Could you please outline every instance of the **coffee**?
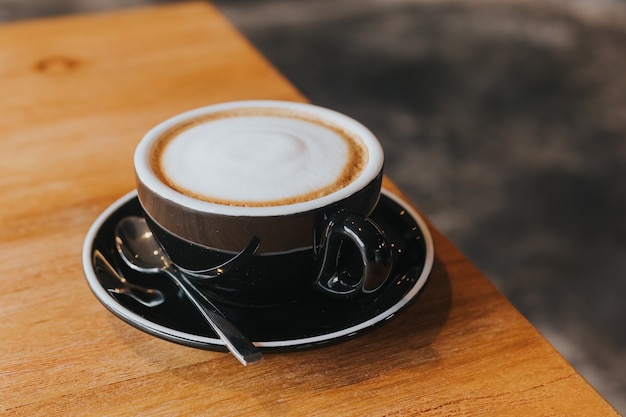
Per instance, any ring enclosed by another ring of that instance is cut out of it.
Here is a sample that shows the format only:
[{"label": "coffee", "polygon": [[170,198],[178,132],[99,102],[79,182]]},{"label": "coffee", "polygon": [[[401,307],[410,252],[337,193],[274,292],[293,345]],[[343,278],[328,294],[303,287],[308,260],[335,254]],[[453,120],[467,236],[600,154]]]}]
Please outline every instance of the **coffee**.
[{"label": "coffee", "polygon": [[220,110],[183,120],[165,130],[153,144],[149,156],[151,169],[160,180],[171,188],[192,198],[223,205],[249,207],[263,207],[289,205],[317,199],[341,190],[356,180],[368,165],[368,149],[360,136],[318,116],[296,110],[271,107],[248,107],[244,108]]}]

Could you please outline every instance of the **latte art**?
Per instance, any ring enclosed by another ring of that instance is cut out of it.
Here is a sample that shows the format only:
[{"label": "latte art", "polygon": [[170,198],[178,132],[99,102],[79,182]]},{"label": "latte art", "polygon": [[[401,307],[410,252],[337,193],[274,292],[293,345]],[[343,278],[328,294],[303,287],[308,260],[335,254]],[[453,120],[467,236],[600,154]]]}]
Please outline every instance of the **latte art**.
[{"label": "latte art", "polygon": [[166,131],[153,146],[151,154],[151,167],[160,180],[180,193],[201,200],[225,205],[255,207],[287,205],[317,199],[341,189],[353,182],[362,172],[368,161],[367,149],[359,137],[331,124],[291,110],[249,108],[208,114],[184,122]]}]

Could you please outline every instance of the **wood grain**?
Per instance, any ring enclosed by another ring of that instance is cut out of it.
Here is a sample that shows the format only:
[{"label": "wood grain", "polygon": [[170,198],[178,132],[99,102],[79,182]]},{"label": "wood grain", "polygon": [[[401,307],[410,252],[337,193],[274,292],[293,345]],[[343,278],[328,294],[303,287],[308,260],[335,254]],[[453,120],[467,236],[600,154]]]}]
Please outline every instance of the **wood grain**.
[{"label": "wood grain", "polygon": [[[184,347],[149,336],[116,319],[92,295],[84,279],[80,262],[83,239],[91,223],[107,206],[134,187],[131,158],[135,145],[149,128],[169,116],[194,107],[228,100],[266,98],[305,101],[304,97],[267,62],[209,3],[183,3],[170,6],[17,23],[0,26],[0,194],[0,339],[0,410],[5,415],[221,415],[277,416],[281,415],[436,416],[461,415],[519,415],[608,416],[617,414],[449,241],[433,228],[437,261],[426,289],[410,307],[383,326],[354,339],[333,346],[291,354],[269,354],[261,364],[244,368],[229,355]],[[388,178],[384,186],[400,193]]]}]

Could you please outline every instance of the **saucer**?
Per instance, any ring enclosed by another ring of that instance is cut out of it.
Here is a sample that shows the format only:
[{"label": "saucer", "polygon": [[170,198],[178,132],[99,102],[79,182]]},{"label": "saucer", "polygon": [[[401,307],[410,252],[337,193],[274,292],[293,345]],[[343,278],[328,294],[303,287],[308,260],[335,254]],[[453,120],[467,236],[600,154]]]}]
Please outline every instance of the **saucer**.
[{"label": "saucer", "polygon": [[[292,351],[315,347],[348,339],[385,322],[394,316],[419,294],[428,279],[434,260],[434,250],[431,236],[424,221],[416,211],[391,193],[383,190],[380,200],[371,217],[386,233],[394,252],[394,264],[391,275],[383,287],[374,293],[347,299],[337,299],[312,289],[292,302],[273,306],[246,307],[215,303],[225,315],[258,347],[265,351]],[[142,211],[135,190],[116,201],[99,216],[89,230],[83,246],[83,266],[88,285],[98,300],[116,316],[132,326],[157,337],[187,346],[211,350],[227,351],[223,343],[170,279],[162,274],[145,274],[129,269],[115,250],[115,226],[125,216],[142,216]],[[122,289],[126,287],[149,288],[158,300],[151,304]]]}]

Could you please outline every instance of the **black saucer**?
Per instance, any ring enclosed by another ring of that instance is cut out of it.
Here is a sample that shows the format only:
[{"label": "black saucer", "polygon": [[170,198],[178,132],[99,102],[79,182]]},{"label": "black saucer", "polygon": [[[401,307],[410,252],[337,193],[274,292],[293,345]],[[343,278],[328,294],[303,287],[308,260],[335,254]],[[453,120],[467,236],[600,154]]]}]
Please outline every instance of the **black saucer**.
[{"label": "black saucer", "polygon": [[[227,305],[219,306],[225,315],[260,348],[267,351],[286,351],[303,349],[339,341],[351,337],[382,323],[396,314],[418,295],[428,278],[434,259],[432,238],[423,220],[415,211],[391,194],[384,191],[372,218],[385,232],[393,246],[395,259],[392,275],[385,285],[375,293],[351,299],[336,299],[312,290],[291,303],[267,307],[242,307]],[[89,230],[83,248],[83,266],[88,284],[99,301],[114,314],[134,327],[161,338],[188,346],[212,350],[226,351],[224,344],[202,319],[189,301],[182,297],[175,284],[168,278],[159,274],[147,275],[129,269],[119,257],[115,249],[114,231],[117,223],[125,216],[142,215],[136,192],[131,192],[117,201],[102,213]],[[114,289],[121,287],[120,280],[143,287],[159,290],[164,297],[162,303],[150,307],[128,295]]]}]

